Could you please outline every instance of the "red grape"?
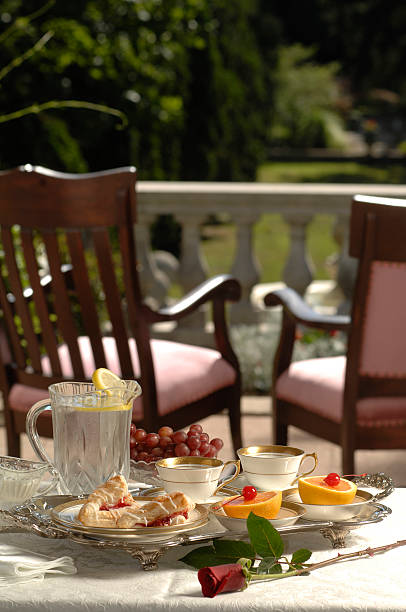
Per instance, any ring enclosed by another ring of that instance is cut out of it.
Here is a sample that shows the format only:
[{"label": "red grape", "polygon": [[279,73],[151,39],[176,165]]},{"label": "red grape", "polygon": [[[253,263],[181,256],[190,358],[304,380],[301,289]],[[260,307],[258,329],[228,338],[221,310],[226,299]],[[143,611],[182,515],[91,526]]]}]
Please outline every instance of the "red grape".
[{"label": "red grape", "polygon": [[171,435],[173,442],[174,442],[177,444],[184,443],[187,439],[187,435],[184,431],[180,430]]},{"label": "red grape", "polygon": [[210,444],[215,447],[217,451],[220,451],[221,449],[224,445],[223,441],[219,438],[215,438],[210,441]]},{"label": "red grape", "polygon": [[159,441],[159,446],[164,449],[165,448],[169,447],[168,446],[173,444],[171,437],[166,436],[162,436]]},{"label": "red grape", "polygon": [[205,455],[207,451],[208,451],[210,446],[208,442],[201,442],[199,450],[201,455]]},{"label": "red grape", "polygon": [[200,438],[199,436],[190,436],[189,438],[188,436],[187,443],[188,447],[192,450],[195,450],[199,448],[201,443]]},{"label": "red grape", "polygon": [[147,432],[143,429],[137,429],[134,435],[135,438],[137,442],[143,442],[145,439],[147,435]]},{"label": "red grape", "polygon": [[173,430],[171,427],[167,426],[162,426],[158,431],[159,436],[162,437],[169,437],[173,434]]},{"label": "red grape", "polygon": [[183,441],[175,446],[175,452],[176,456],[188,456],[190,453],[190,449]]},{"label": "red grape", "polygon": [[189,431],[192,432],[192,431],[200,434],[201,433],[203,432],[203,429],[201,425],[199,424],[194,424],[190,426]]},{"label": "red grape", "polygon": [[203,431],[203,427],[198,422],[191,425],[187,433],[183,430],[174,431],[170,426],[163,426],[159,428],[158,433],[153,432],[149,433],[145,430],[141,428],[138,429],[134,423],[131,423],[130,430],[130,455],[133,460],[148,462],[146,463],[154,462],[162,457],[167,458],[179,456],[197,456],[216,457],[218,452],[224,445],[223,441],[219,438],[215,438],[210,441],[209,435]]},{"label": "red grape", "polygon": [[145,445],[150,448],[154,448],[154,447],[158,446],[160,440],[158,434],[156,433],[148,433],[145,439]]},{"label": "red grape", "polygon": [[207,451],[204,456],[207,457],[215,457],[217,453],[217,449],[214,446],[210,445],[209,444],[209,448]]},{"label": "red grape", "polygon": [[130,455],[131,459],[136,460],[138,456],[138,452],[135,448],[131,448],[130,453]]}]

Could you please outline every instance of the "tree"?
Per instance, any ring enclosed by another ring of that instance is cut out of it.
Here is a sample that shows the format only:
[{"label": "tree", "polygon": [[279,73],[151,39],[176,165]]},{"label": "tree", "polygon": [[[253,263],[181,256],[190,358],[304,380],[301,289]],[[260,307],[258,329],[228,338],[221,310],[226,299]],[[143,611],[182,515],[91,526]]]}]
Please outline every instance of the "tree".
[{"label": "tree", "polygon": [[[114,118],[80,111],[48,112],[0,127],[0,164],[4,167],[29,161],[68,171],[94,170],[132,163],[139,168],[140,177],[154,179],[205,178],[220,179],[253,178],[257,164],[263,159],[266,137],[263,126],[272,104],[267,86],[267,71],[272,68],[263,64],[251,25],[258,17],[258,4],[249,0],[215,0],[211,3],[201,0],[140,0],[136,2],[121,0],[77,0],[72,3],[57,2],[42,19],[26,23],[0,47],[0,65],[6,65],[50,30],[54,33],[52,39],[17,72],[7,75],[7,88],[0,89],[0,107],[6,112],[43,100],[73,98],[117,108],[128,117],[129,129],[119,132],[114,129]],[[41,4],[36,0],[3,0],[0,18],[4,23],[22,13],[35,12]]]}]

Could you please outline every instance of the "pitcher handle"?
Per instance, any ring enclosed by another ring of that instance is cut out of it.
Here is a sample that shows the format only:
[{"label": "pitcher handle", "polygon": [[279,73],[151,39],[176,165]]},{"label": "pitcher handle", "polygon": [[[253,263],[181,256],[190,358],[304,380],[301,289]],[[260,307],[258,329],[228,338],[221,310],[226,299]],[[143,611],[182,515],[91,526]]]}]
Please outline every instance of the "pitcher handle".
[{"label": "pitcher handle", "polygon": [[39,415],[45,411],[51,411],[50,399],[45,399],[37,402],[31,407],[27,414],[26,421],[26,432],[32,447],[38,458],[42,461],[52,464],[52,462],[43,445],[37,431],[36,423]]},{"label": "pitcher handle", "polygon": [[298,474],[294,480],[292,481],[291,485],[294,485],[298,480],[298,479],[306,476],[312,473],[315,469],[318,463],[318,457],[316,452],[312,452],[314,453],[306,453],[303,457],[300,463],[299,469],[299,471],[302,464],[307,457],[311,457],[314,461],[314,464],[312,468],[308,471],[301,474]]},{"label": "pitcher handle", "polygon": [[45,449],[38,434],[36,423],[39,416],[42,412],[51,410],[50,399],[45,399],[37,402],[31,407],[27,414],[26,421],[26,433],[33,449],[40,460],[48,464],[48,470],[52,478],[51,482],[47,488],[41,492],[41,496],[49,493],[54,488],[56,484],[62,485],[62,480],[58,472],[52,464],[52,461]]},{"label": "pitcher handle", "polygon": [[222,482],[216,489],[214,493],[214,495],[226,485],[233,481],[238,475],[240,472],[240,461],[238,460],[232,460],[225,462],[223,468],[222,472],[223,472],[227,465],[233,464],[236,468],[234,474],[229,478]]}]

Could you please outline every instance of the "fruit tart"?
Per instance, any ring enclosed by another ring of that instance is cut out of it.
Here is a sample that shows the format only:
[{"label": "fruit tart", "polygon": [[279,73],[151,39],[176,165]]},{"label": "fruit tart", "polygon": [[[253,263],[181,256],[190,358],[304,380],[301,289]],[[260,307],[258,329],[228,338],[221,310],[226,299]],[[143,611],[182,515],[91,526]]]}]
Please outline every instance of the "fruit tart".
[{"label": "fruit tart", "polygon": [[188,518],[189,514],[195,506],[194,502],[186,495],[181,492],[175,492],[168,494],[164,494],[153,499],[141,507],[128,507],[124,513],[117,519],[117,528],[132,528],[141,526],[150,527],[158,527],[183,524]]},{"label": "fruit tart", "polygon": [[158,527],[184,524],[195,506],[194,502],[182,492],[174,492],[170,494],[164,494],[143,504],[138,503],[129,493],[126,480],[120,475],[116,475],[94,491],[87,499],[79,511],[78,518],[83,525],[90,527],[129,529],[137,527]]},{"label": "fruit tart", "polygon": [[115,475],[89,495],[87,499],[80,509],[78,516],[79,521],[84,525],[90,527],[116,527],[118,518],[129,508],[139,508],[140,504],[136,502],[128,490],[128,486],[125,478],[121,475]]}]

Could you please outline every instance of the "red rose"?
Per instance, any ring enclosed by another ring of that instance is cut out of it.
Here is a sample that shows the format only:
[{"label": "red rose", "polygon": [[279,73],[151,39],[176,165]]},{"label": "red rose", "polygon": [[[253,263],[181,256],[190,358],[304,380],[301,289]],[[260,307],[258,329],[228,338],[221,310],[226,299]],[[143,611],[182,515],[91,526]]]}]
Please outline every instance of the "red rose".
[{"label": "red rose", "polygon": [[238,562],[233,564],[228,564],[202,568],[198,572],[198,578],[202,588],[202,595],[208,597],[213,597],[222,592],[229,592],[241,590],[247,586],[246,578],[243,572],[242,567]]}]

